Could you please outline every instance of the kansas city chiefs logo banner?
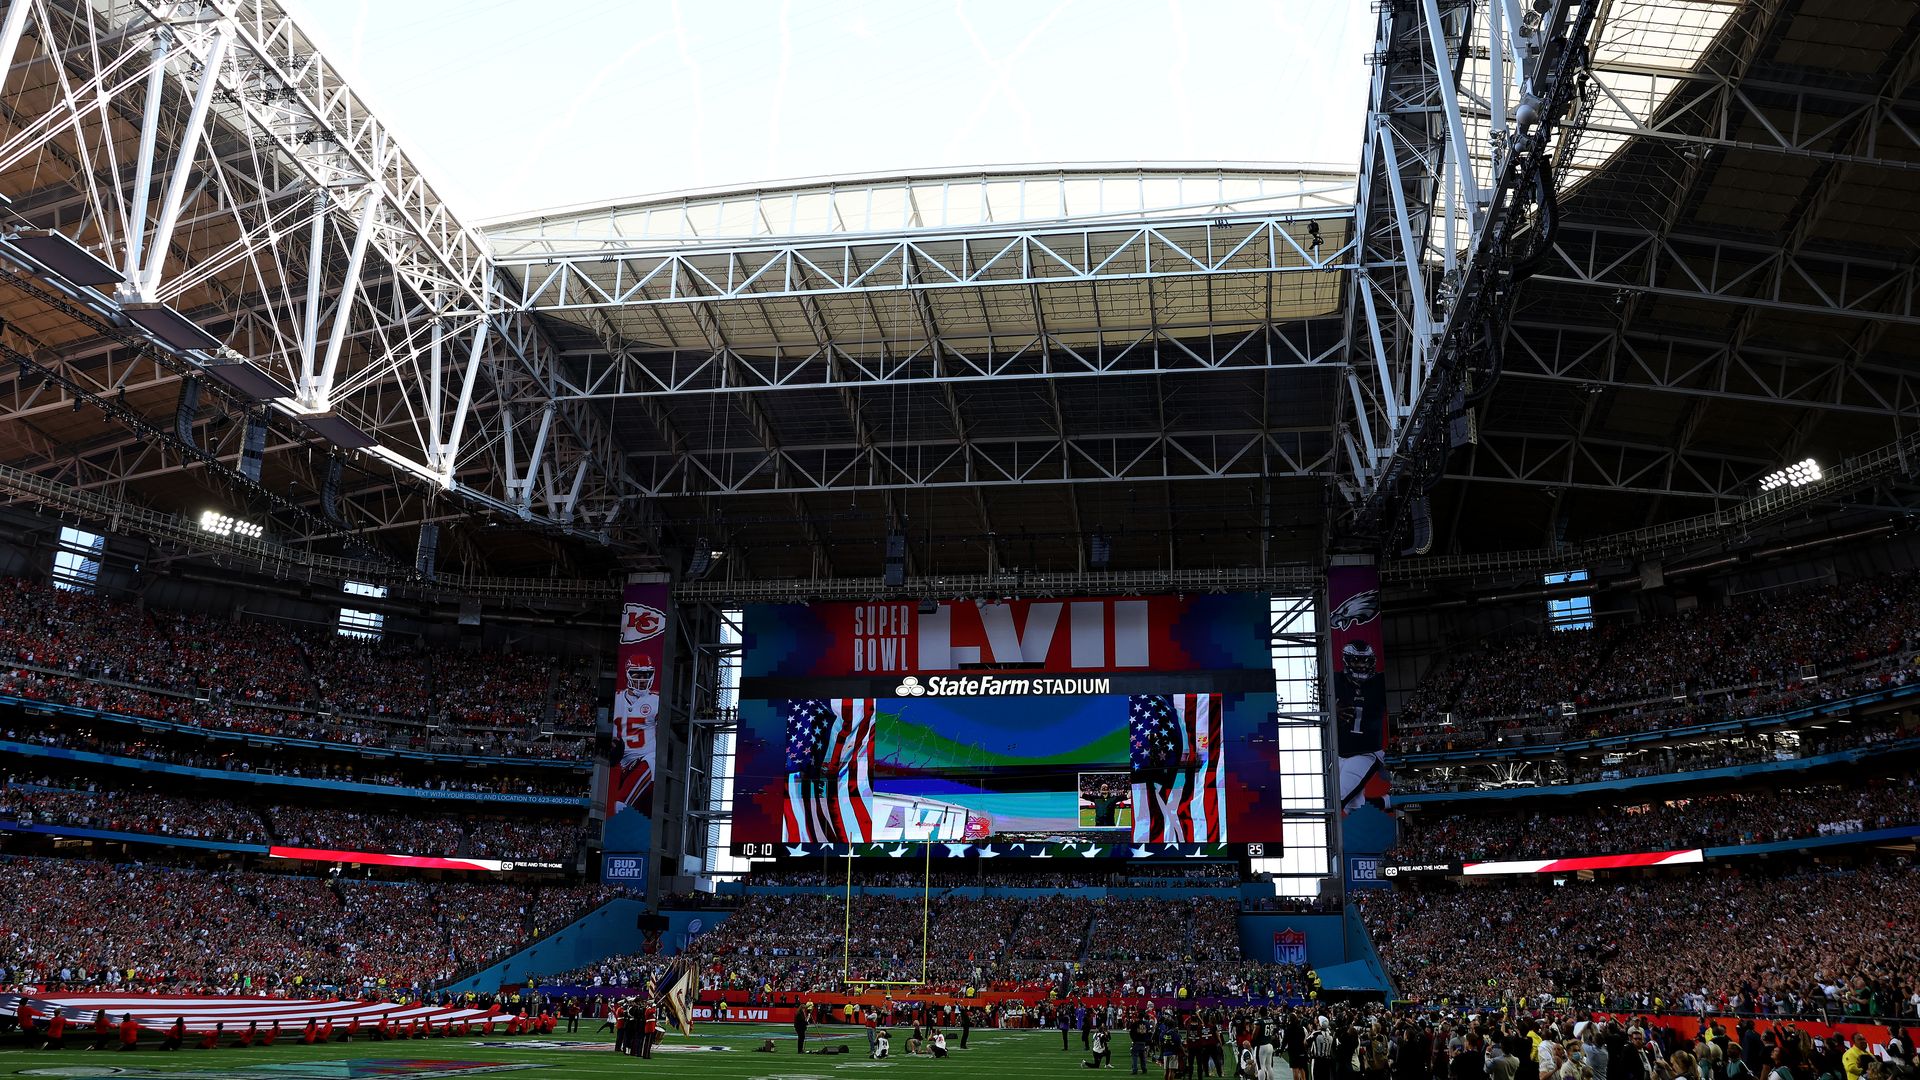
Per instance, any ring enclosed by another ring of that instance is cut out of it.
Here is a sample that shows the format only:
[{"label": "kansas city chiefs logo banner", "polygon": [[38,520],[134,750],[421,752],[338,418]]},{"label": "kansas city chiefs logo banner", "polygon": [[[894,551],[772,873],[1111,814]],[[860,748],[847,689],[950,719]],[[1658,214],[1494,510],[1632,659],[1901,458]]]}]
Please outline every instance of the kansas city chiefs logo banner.
[{"label": "kansas city chiefs logo banner", "polygon": [[620,644],[631,645],[649,641],[663,634],[667,624],[667,617],[663,611],[648,604],[629,600],[623,607]]},{"label": "kansas city chiefs logo banner", "polygon": [[669,587],[664,583],[627,584],[620,619],[615,694],[610,716],[620,756],[611,771],[606,812],[608,817],[629,809],[650,817],[652,809],[658,723],[663,685],[664,648],[668,626]]}]

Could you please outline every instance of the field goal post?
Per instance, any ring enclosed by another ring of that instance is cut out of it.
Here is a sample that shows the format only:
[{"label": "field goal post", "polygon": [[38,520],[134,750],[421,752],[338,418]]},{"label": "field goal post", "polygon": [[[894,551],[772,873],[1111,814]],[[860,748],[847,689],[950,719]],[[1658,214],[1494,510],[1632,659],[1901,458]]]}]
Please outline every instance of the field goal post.
[{"label": "field goal post", "polygon": [[846,859],[846,876],[844,890],[843,931],[843,965],[842,980],[849,988],[926,986],[928,973],[930,918],[930,878],[932,842],[923,843],[923,873],[921,963],[920,979],[916,980],[856,980],[851,977],[850,951],[853,898],[852,870],[856,852],[855,846],[849,843]]}]

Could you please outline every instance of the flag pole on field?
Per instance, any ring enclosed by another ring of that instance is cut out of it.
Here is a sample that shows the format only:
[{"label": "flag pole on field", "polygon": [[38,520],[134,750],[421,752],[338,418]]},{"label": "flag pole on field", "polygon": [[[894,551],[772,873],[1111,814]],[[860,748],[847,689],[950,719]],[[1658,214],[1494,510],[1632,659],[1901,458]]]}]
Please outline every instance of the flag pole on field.
[{"label": "flag pole on field", "polygon": [[693,1014],[692,965],[684,958],[676,958],[668,969],[665,989],[659,995],[659,1002],[664,1005],[668,1018],[676,1030],[685,1036],[691,1036],[693,1032],[692,1024]]}]

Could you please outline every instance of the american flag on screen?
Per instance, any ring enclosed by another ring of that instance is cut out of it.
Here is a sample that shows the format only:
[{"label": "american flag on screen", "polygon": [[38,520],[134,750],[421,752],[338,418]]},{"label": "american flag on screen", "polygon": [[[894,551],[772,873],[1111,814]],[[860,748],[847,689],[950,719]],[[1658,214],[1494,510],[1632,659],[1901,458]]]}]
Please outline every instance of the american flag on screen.
[{"label": "american flag on screen", "polygon": [[1189,695],[1138,695],[1130,697],[1130,753],[1133,776],[1133,839],[1135,843],[1227,843],[1225,770],[1221,694]]},{"label": "american flag on screen", "polygon": [[873,834],[874,793],[871,779],[876,715],[876,699],[814,699],[787,701],[786,801],[783,816],[783,841],[797,843],[833,843],[872,842]]}]

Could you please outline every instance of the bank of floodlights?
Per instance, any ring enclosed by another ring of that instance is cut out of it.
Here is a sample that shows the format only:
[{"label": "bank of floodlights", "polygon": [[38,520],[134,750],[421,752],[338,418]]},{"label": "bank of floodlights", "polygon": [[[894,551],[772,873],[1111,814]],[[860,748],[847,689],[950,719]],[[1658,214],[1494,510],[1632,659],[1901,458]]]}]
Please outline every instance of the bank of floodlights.
[{"label": "bank of floodlights", "polygon": [[1812,457],[1785,467],[1762,478],[1760,485],[1760,491],[1769,491],[1782,487],[1799,487],[1821,480],[1823,474],[1817,462]]},{"label": "bank of floodlights", "polygon": [[245,521],[234,518],[215,510],[205,510],[197,523],[202,531],[222,537],[239,536],[254,539],[263,538],[264,527],[258,523]]}]

